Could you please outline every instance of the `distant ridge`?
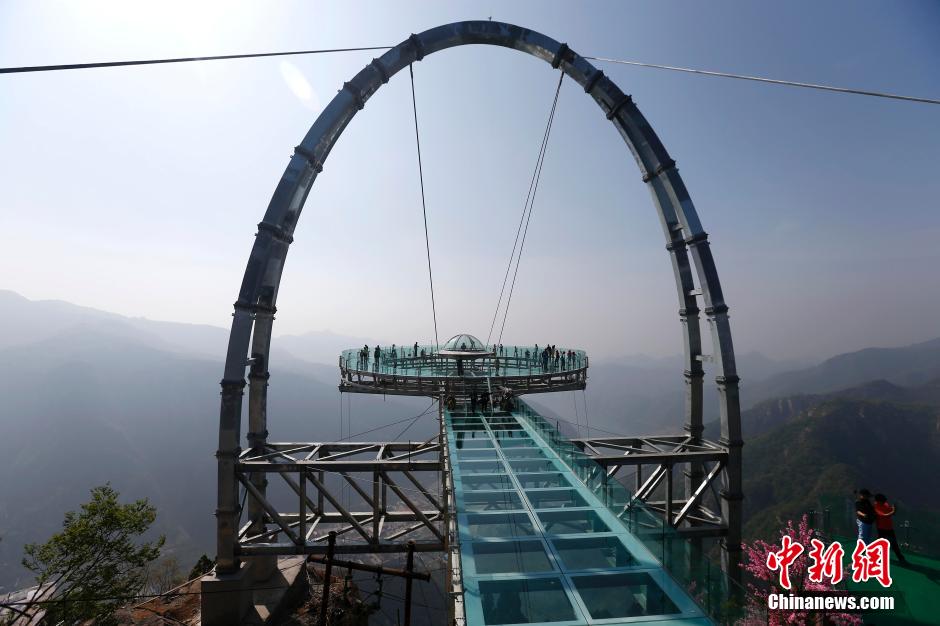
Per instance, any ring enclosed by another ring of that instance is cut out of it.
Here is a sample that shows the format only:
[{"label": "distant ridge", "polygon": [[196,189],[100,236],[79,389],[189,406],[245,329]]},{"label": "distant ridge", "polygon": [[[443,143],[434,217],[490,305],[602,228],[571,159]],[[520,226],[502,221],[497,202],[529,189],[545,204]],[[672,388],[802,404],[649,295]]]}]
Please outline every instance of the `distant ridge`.
[{"label": "distant ridge", "polygon": [[[907,404],[878,398],[883,391],[893,396],[897,390],[878,381],[871,385],[847,391],[869,399],[844,397],[840,394],[818,397],[807,406],[756,436],[748,437],[744,450],[745,535],[771,539],[783,520],[796,518],[808,511],[829,509],[832,528],[844,534],[853,535],[852,491],[861,487],[888,494],[899,510],[896,524],[911,520],[915,531],[914,540],[920,548],[932,553],[940,552],[940,536],[936,531],[940,522],[940,506],[933,490],[924,488],[936,482],[931,477],[940,463],[940,403],[935,395],[928,395],[933,405],[918,403]],[[920,390],[903,393],[907,399],[919,397]]]},{"label": "distant ridge", "polygon": [[746,372],[742,371],[743,378],[742,393],[748,406],[765,399],[803,393],[827,393],[876,380],[881,380],[899,386],[918,386],[940,378],[940,338],[906,346],[891,348],[868,348],[832,357],[815,366],[776,375],[762,381],[747,384]]},{"label": "distant ridge", "polygon": [[[7,323],[0,327],[0,348],[28,344],[49,338],[77,327],[89,329],[101,324],[110,334],[119,333],[154,348],[215,359],[223,358],[226,352],[229,329],[222,326],[161,321],[140,317],[131,317],[75,304],[62,300],[31,300],[13,291],[0,289],[0,311]],[[298,334],[276,335],[275,350],[285,352],[305,361],[333,366],[341,350],[368,344],[373,346],[377,340],[341,335],[325,329]]]}]

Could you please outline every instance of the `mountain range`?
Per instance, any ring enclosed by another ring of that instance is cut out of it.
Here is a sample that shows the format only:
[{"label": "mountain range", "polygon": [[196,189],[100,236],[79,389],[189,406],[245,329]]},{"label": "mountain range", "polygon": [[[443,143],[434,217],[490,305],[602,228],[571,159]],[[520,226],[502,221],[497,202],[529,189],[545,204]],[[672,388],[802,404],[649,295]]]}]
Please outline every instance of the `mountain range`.
[{"label": "mountain range", "polygon": [[[31,301],[12,292],[0,291],[0,398],[0,582],[0,592],[25,586],[32,581],[19,564],[24,543],[43,540],[58,529],[64,514],[86,500],[90,487],[110,481],[126,498],[148,497],[159,509],[155,531],[168,535],[168,548],[183,564],[213,550],[218,393],[228,330],[211,326],[170,323],[122,316],[58,301]],[[837,356],[815,365],[778,362],[758,354],[739,356],[744,405],[746,508],[750,533],[768,532],[778,520],[816,505],[823,497],[843,502],[849,489],[864,482],[899,497],[905,506],[928,515],[937,508],[904,480],[918,467],[937,467],[936,407],[940,405],[940,339],[904,348],[873,348]],[[272,440],[328,440],[374,428],[420,413],[427,405],[427,399],[347,396],[351,424],[341,425],[335,362],[339,350],[377,341],[322,332],[276,337],[273,346],[269,415]],[[544,394],[533,399],[546,411],[616,433],[649,434],[676,432],[681,428],[682,382],[680,359],[629,358],[591,363],[589,386],[583,394]],[[421,419],[407,435],[416,438],[434,433],[433,418]],[[377,432],[373,437],[394,437],[402,426]],[[707,407],[716,405],[713,386],[708,386]],[[705,435],[718,438],[712,422]]]},{"label": "mountain range", "polygon": [[743,461],[746,536],[773,538],[785,519],[795,519],[807,511],[828,511],[825,519],[814,520],[841,536],[854,536],[853,490],[867,488],[873,493],[884,492],[897,508],[895,524],[910,536],[902,537],[929,554],[940,553],[940,505],[929,487],[935,483],[940,457],[940,386],[937,382],[904,391],[882,380],[838,393],[765,402],[745,414],[764,418],[750,423],[750,436],[746,431]]},{"label": "mountain range", "polygon": [[[218,328],[132,319],[60,302],[32,302],[8,292],[0,292],[0,313],[7,322],[0,333],[0,521],[0,592],[21,587],[32,581],[20,564],[23,543],[44,540],[59,528],[65,512],[87,500],[90,488],[109,481],[127,498],[148,497],[159,511],[154,531],[167,535],[168,549],[184,564],[214,549],[215,453],[218,437],[219,385],[227,331]],[[351,420],[341,427],[336,367],[307,362],[279,350],[272,372],[269,408],[272,440],[333,440],[421,413],[429,401],[420,398],[357,396],[349,400]],[[415,438],[430,436],[435,430],[432,418],[420,419],[408,433]],[[401,426],[371,436],[394,437]]]}]

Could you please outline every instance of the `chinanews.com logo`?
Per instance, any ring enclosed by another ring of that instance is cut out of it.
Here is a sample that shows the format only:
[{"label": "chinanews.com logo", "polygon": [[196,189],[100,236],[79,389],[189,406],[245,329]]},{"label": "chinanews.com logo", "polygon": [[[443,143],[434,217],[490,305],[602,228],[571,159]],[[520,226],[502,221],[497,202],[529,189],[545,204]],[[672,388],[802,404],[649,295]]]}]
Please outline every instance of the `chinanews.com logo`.
[{"label": "chinanews.com logo", "polygon": [[[772,593],[767,596],[768,610],[824,611],[847,611],[890,610],[894,608],[894,598],[890,596],[857,596],[832,589],[824,592],[813,591],[799,595],[792,594]],[[880,538],[866,544],[862,539],[858,539],[851,556],[851,579],[855,584],[875,580],[884,588],[889,588],[893,582],[890,571],[890,545],[887,539]],[[809,583],[837,585],[844,579],[843,562],[845,552],[840,542],[836,541],[828,545],[813,537],[808,555],[810,562],[806,572]],[[790,568],[805,551],[805,547],[785,534],[781,540],[781,549],[767,553],[766,564],[768,570],[779,572],[779,584],[781,588],[790,591],[794,589],[790,576]]]}]

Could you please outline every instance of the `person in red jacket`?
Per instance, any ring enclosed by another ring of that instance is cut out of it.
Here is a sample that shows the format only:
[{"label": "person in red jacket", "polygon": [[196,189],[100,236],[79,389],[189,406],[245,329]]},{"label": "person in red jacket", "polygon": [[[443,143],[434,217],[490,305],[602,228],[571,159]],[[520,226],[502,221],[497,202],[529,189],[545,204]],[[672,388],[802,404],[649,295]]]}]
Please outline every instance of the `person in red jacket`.
[{"label": "person in red jacket", "polygon": [[900,563],[904,564],[908,563],[900,549],[893,526],[893,517],[896,511],[895,507],[888,502],[884,494],[879,493],[874,496],[874,508],[876,515],[876,529],[879,538],[884,538],[888,540],[890,544],[892,552],[897,556]]}]

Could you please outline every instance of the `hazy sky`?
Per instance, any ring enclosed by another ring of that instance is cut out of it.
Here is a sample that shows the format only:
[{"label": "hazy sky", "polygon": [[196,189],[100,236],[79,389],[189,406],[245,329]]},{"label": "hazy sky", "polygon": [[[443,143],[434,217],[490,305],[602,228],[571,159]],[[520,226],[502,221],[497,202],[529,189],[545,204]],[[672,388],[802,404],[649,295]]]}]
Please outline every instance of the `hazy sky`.
[{"label": "hazy sky", "polygon": [[[227,326],[255,229],[293,149],[337,89],[377,53],[346,54],[0,76],[0,285],[34,299],[55,298],[135,316]],[[939,337],[940,185],[940,107],[605,65],[604,69],[638,104],[677,161],[710,238],[731,312],[736,349],[786,357],[817,357],[874,344],[895,345]],[[940,5],[936,2],[534,2],[418,3],[42,2],[9,0],[0,4],[0,66],[392,44],[439,23],[490,17],[543,31],[583,53],[940,98]],[[680,352],[673,277],[655,212],[631,155],[601,111],[576,85],[564,83],[504,341],[577,344],[598,354]],[[430,56],[415,67],[441,339],[463,330],[486,338],[556,81],[549,65],[503,48],[463,47]],[[351,335],[427,341],[432,331],[408,77],[404,72],[379,91],[339,140],[308,200],[284,273],[276,331],[281,334],[323,329]]]}]

